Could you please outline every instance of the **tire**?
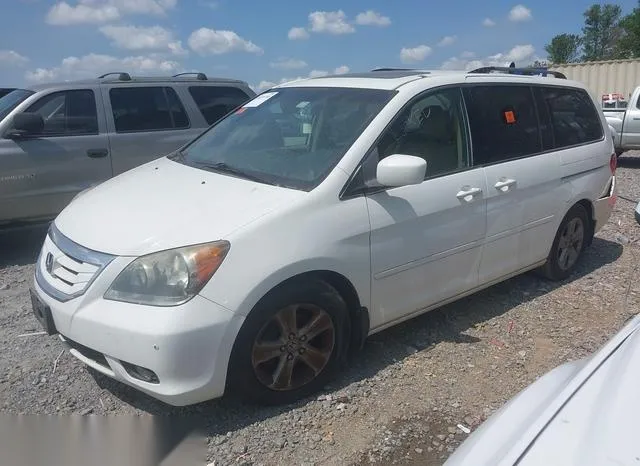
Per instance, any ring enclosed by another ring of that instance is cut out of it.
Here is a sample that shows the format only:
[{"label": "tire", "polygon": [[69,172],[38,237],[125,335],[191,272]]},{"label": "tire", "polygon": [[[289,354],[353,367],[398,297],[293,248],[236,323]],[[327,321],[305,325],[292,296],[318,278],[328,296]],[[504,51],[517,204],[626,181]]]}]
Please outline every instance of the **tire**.
[{"label": "tire", "polygon": [[541,269],[541,274],[549,280],[558,281],[563,280],[569,277],[575,268],[584,249],[591,242],[592,232],[592,227],[586,209],[581,204],[576,204],[568,212],[561,223],[557,232],[546,263]]},{"label": "tire", "polygon": [[[337,370],[348,345],[348,309],[346,303],[334,288],[322,281],[314,279],[287,283],[271,292],[254,308],[245,321],[236,339],[229,364],[227,391],[240,396],[245,401],[267,405],[288,404],[312,394],[326,385]],[[294,314],[296,325],[292,324]],[[295,327],[297,332],[289,331]],[[317,325],[311,326],[314,321]]]}]

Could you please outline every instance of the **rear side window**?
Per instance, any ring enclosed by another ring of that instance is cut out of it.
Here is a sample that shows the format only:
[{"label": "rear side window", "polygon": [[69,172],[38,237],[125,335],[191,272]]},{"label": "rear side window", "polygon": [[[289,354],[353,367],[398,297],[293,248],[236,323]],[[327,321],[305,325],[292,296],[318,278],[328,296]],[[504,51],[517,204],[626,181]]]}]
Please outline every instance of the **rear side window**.
[{"label": "rear side window", "polygon": [[44,121],[43,136],[64,136],[98,134],[98,126],[95,96],[93,90],[71,90],[49,94],[43,97],[28,108],[27,112],[40,114]]},{"label": "rear side window", "polygon": [[560,148],[583,144],[600,140],[603,136],[603,131],[599,115],[590,97],[584,90],[554,87],[542,87],[540,92],[544,109],[548,114],[551,124],[551,131],[555,148]]},{"label": "rear side window", "polygon": [[491,85],[489,86],[474,86],[465,88],[465,98],[471,131],[475,165],[494,163],[539,153],[542,149],[535,104],[531,88],[527,86],[509,85]]},{"label": "rear side window", "polygon": [[111,88],[110,93],[110,98],[116,132],[128,132],[184,129],[190,126],[187,114],[175,91],[169,87],[130,87],[128,88]]},{"label": "rear side window", "polygon": [[210,126],[231,111],[249,100],[249,96],[241,90],[235,87],[217,86],[190,86],[189,91],[206,121]]}]

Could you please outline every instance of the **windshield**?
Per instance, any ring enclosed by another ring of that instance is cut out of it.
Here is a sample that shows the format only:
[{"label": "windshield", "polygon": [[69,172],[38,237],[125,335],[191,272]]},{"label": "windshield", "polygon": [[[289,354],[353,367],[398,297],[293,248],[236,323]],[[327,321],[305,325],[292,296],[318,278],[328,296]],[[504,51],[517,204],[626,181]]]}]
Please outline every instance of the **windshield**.
[{"label": "windshield", "polygon": [[300,87],[279,89],[262,94],[222,120],[185,149],[181,155],[182,161],[188,165],[272,184],[310,191],[321,182],[371,121],[394,95],[393,91],[368,89],[324,88],[308,88]]},{"label": "windshield", "polygon": [[17,89],[12,91],[0,98],[0,121],[6,117],[10,112],[27,98],[35,92],[21,89]]}]

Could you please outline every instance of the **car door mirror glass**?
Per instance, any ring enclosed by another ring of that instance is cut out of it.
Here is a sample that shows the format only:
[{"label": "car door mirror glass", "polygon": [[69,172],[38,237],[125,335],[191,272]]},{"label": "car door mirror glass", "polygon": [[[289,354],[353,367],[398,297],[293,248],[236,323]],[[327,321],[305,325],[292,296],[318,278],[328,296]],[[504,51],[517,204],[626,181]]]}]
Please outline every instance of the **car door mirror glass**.
[{"label": "car door mirror glass", "polygon": [[6,136],[10,138],[16,138],[28,136],[32,136],[41,134],[44,128],[44,121],[41,115],[37,113],[22,112],[13,116],[13,127]]},{"label": "car door mirror glass", "polygon": [[393,154],[380,161],[377,166],[376,177],[379,184],[389,187],[396,187],[421,184],[424,179],[427,167],[427,163],[423,158],[404,154]]}]

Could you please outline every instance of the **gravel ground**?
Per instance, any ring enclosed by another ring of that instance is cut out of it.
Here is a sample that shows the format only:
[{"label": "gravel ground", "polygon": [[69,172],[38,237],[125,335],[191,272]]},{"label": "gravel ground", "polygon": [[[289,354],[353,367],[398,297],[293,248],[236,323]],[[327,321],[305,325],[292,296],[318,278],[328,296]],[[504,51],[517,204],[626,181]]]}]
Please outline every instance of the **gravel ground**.
[{"label": "gravel ground", "polygon": [[34,262],[45,232],[45,226],[0,233],[0,408],[2,413],[184,415],[207,432],[209,460],[217,465],[256,464],[365,464],[369,463],[439,465],[467,435],[457,425],[474,429],[482,420],[543,373],[564,362],[589,355],[615,333],[629,317],[638,312],[640,293],[638,262],[640,230],[633,217],[634,205],[640,197],[640,158],[622,157],[618,173],[620,198],[611,220],[597,236],[573,277],[561,284],[545,282],[532,274],[521,276],[371,337],[363,350],[334,384],[312,398],[288,407],[255,408],[229,398],[182,409],[171,408],[87,369],[64,350],[58,339],[28,334],[41,331],[31,314],[28,293]]}]

